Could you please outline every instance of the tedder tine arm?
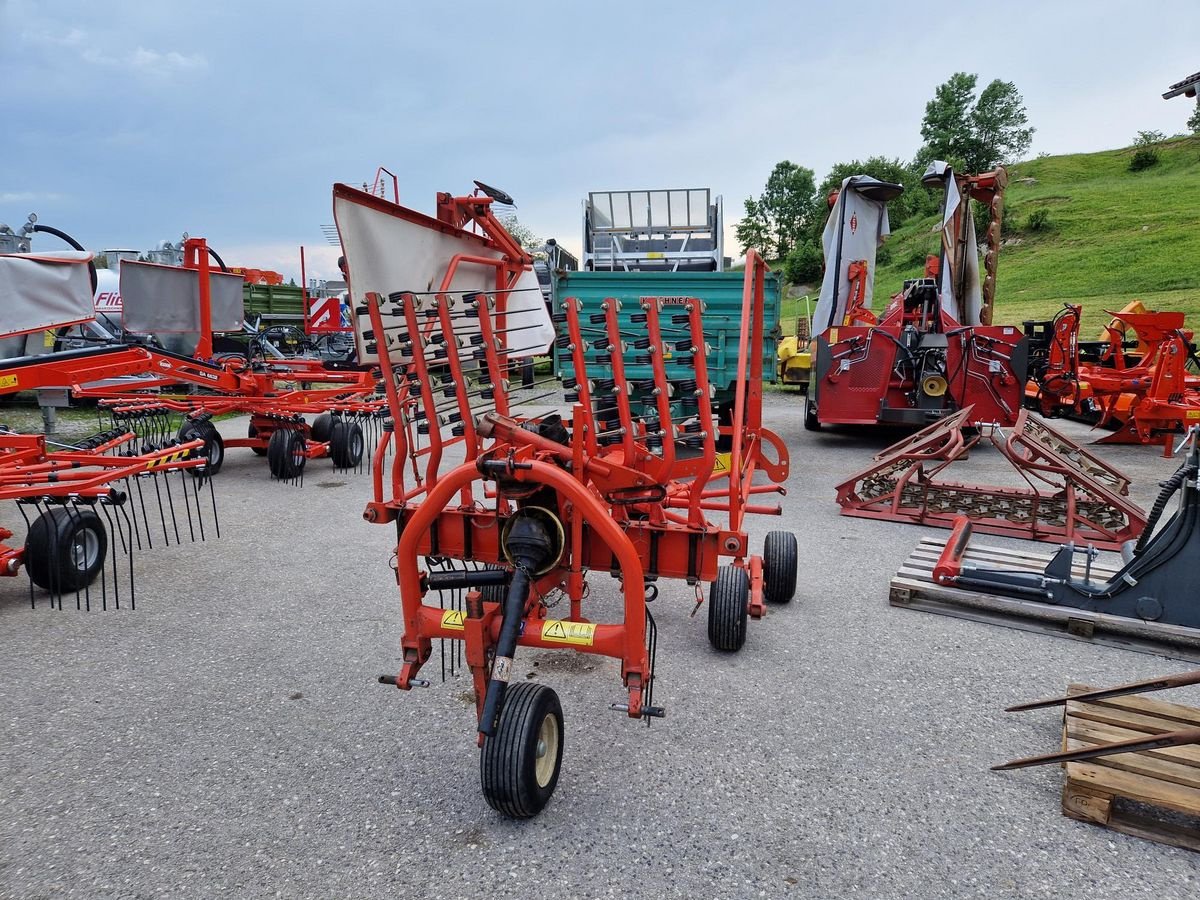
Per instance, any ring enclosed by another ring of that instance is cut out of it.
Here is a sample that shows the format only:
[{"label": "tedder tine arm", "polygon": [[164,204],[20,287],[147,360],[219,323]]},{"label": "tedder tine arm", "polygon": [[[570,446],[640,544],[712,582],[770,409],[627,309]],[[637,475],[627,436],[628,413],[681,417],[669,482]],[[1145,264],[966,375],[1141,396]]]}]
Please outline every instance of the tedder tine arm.
[{"label": "tedder tine arm", "polygon": [[1064,705],[1069,701],[1081,701],[1086,702],[1177,687],[1200,684],[1200,669],[1190,672],[1124,684],[1108,688],[1071,695],[1045,699],[1012,706],[1006,709],[1008,713]]},{"label": "tedder tine arm", "polygon": [[1157,735],[1050,754],[1019,759],[991,767],[995,772],[1047,764],[1077,761],[1129,752],[1143,751],[1196,744],[1200,744],[1200,728],[1188,728]]}]

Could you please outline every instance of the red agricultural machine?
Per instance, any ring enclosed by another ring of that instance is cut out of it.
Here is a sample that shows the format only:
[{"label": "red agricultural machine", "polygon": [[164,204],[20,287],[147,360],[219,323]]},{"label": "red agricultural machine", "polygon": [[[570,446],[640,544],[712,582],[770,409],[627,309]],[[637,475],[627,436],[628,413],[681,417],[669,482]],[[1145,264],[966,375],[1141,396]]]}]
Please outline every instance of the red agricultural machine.
[{"label": "red agricultural machine", "polygon": [[[586,316],[571,297],[552,315],[575,371],[561,383],[566,405],[555,406],[560,387],[552,377],[519,391],[508,382],[524,355],[542,352],[554,335],[527,256],[496,220],[491,205],[507,195],[478,183],[473,196],[439,195],[435,219],[339,184],[334,189],[335,214],[351,274],[362,357],[379,360],[391,415],[375,453],[374,494],[364,517],[398,528],[396,563],[404,626],[401,669],[379,680],[405,690],[430,684],[420,677],[436,639],[461,641],[475,690],[482,790],[490,806],[511,817],[534,816],[556,788],[564,743],[562,708],[553,689],[516,678],[513,667],[517,647],[603,655],[619,660],[626,697],[611,707],[646,722],[665,713],[653,700],[656,627],[647,607],[661,579],[682,579],[695,586],[697,608],[708,582],[708,638],[717,650],[736,651],[745,642],[747,618],[763,616],[766,601],[787,602],[795,592],[798,546],[790,532],[770,532],[763,555],[752,554],[742,520],[749,513],[778,514],[780,508],[752,504],[753,495],[782,492],[789,465],[785,446],[761,422],[763,262],[752,252],[747,263],[739,352],[745,378],[737,386],[732,427],[716,426],[707,371],[703,304],[688,298],[645,298],[623,331],[615,299]],[[598,622],[585,615],[589,578],[603,572],[619,580],[622,602],[619,622]],[[731,465],[717,475],[716,441],[722,433],[731,438]],[[601,352],[602,378],[589,372],[588,350]],[[624,374],[631,366],[650,367],[651,377],[631,379]],[[772,484],[753,484],[758,471]],[[390,470],[381,463],[394,450]]]},{"label": "red agricultural machine", "polygon": [[[121,268],[122,315],[128,332],[193,334],[195,351],[186,355],[146,343],[105,344],[53,353],[0,360],[0,394],[67,385],[75,397],[93,399],[112,416],[111,426],[135,432],[158,447],[174,432],[177,441],[203,439],[209,475],[220,471],[226,447],[247,447],[267,459],[273,477],[288,480],[301,478],[307,459],[328,456],[339,469],[360,467],[369,441],[377,437],[385,404],[367,367],[328,364],[314,359],[271,359],[239,354],[212,355],[213,331],[241,328],[241,278],[211,269],[206,241],[190,237],[184,244],[184,267],[124,261]],[[0,257],[15,273],[26,272],[14,333],[33,332],[88,318],[92,313],[90,291],[55,291],[53,272],[88,263],[84,255],[67,259],[14,255]],[[251,415],[248,436],[224,441],[210,419],[231,412]],[[72,304],[65,312],[54,304]]]},{"label": "red agricultural machine", "polygon": [[[878,317],[869,311],[876,245],[887,233],[885,204],[903,189],[859,175],[845,180],[825,233],[827,271],[812,330],[816,336],[816,352],[806,400],[805,427],[813,431],[828,423],[926,425],[969,406],[973,411],[970,424],[986,423],[1013,424],[1021,407],[1026,371],[1026,340],[1017,328],[991,325],[1003,191],[1008,179],[1003,168],[980,175],[956,175],[943,163],[933,163],[924,180],[945,189],[941,256],[930,277],[909,281]],[[970,202],[987,202],[990,212],[982,279]]]},{"label": "red agricultural machine", "polygon": [[1151,443],[1163,440],[1168,448],[1173,438],[1200,421],[1200,379],[1191,331],[1185,330],[1182,312],[1116,312],[1106,330],[1109,338],[1098,347],[1079,341],[1081,306],[1067,304],[1052,321],[1024,323],[1032,348],[1027,402],[1046,415],[1066,415],[1117,428],[1100,441],[1106,443]]},{"label": "red agricultural machine", "polygon": [[[130,432],[106,431],[72,445],[51,446],[45,437],[17,434],[0,427],[0,501],[14,500],[27,528],[23,547],[4,544],[15,536],[12,530],[0,526],[0,576],[15,576],[23,567],[30,577],[30,602],[36,607],[35,586],[49,593],[61,610],[64,596],[74,592],[76,608],[108,607],[111,593],[115,608],[121,607],[123,579],[128,606],[134,607],[134,550],[191,540],[219,537],[216,501],[201,440],[167,444],[150,452],[135,452],[136,436]],[[128,559],[127,574],[123,574],[118,555]],[[209,529],[205,529],[206,508],[211,509]],[[186,520],[186,529],[180,529],[179,518]]]}]

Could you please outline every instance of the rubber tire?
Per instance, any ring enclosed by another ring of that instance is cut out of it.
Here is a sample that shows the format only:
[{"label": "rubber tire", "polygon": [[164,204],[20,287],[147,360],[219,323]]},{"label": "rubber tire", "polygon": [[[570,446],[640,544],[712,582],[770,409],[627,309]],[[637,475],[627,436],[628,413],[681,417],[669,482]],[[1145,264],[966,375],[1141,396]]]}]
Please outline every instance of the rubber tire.
[{"label": "rubber tire", "polygon": [[771,531],[766,536],[763,553],[763,595],[766,602],[779,604],[788,603],[795,595],[798,571],[798,542],[796,536],[790,532],[782,531]]},{"label": "rubber tire", "polygon": [[[489,805],[498,812],[513,818],[531,818],[543,809],[555,790],[561,769],[564,735],[562,708],[557,694],[548,686],[527,682],[509,684],[495,734],[485,738],[480,757],[480,776],[482,792]],[[553,773],[545,786],[538,785],[536,775],[538,734],[544,719],[549,715],[557,719],[558,743]]]},{"label": "rubber tire", "polygon": [[821,425],[818,417],[816,404],[806,394],[804,405],[804,428],[809,431],[820,431]]},{"label": "rubber tire", "polygon": [[305,443],[302,433],[290,428],[281,428],[273,432],[268,442],[267,455],[268,466],[273,476],[281,480],[290,480],[296,478],[303,472],[307,459],[303,454]]},{"label": "rubber tire", "polygon": [[[509,584],[498,584],[494,585],[485,585],[480,587],[481,599],[486,602],[492,602],[503,604],[506,600],[509,587]],[[491,570],[503,570],[505,567],[495,563],[484,563],[484,569]]]},{"label": "rubber tire", "polygon": [[202,468],[194,468],[187,470],[197,476],[213,476],[220,472],[223,465],[225,452],[223,439],[211,421],[202,420],[198,421],[185,421],[177,433],[177,440],[183,443],[198,439],[205,441],[204,452],[209,464]]},{"label": "rubber tire", "polygon": [[708,603],[708,638],[714,649],[727,652],[734,652],[741,649],[745,641],[748,616],[748,605],[750,588],[748,572],[743,568],[732,566],[721,566],[718,571],[717,578],[710,587]]},{"label": "rubber tire", "polygon": [[335,421],[332,425],[329,440],[329,454],[335,467],[339,469],[355,469],[361,462],[365,447],[365,437],[361,427],[357,422]]},{"label": "rubber tire", "polygon": [[316,416],[313,420],[310,427],[310,433],[312,440],[321,443],[331,440],[334,423],[332,414],[327,411]]},{"label": "rubber tire", "polygon": [[[103,567],[108,549],[107,528],[93,509],[57,507],[42,514],[31,526],[26,537],[24,562],[32,582],[43,589],[65,593],[83,589],[93,581]],[[72,563],[58,548],[70,548],[78,536],[85,531],[91,531],[97,539],[97,553],[92,565],[81,569]]]},{"label": "rubber tire", "polygon": [[[251,422],[248,426],[247,437],[251,439],[256,438],[258,433],[257,427]],[[256,455],[262,457],[267,455],[267,448],[251,447],[252,452]]]}]

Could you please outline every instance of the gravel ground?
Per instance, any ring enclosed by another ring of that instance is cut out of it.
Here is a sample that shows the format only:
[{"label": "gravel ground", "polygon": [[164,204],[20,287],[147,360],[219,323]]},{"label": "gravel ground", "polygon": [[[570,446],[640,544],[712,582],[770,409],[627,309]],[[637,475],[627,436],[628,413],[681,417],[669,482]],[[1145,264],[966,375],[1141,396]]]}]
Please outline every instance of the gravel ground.
[{"label": "gravel ground", "polygon": [[[513,823],[492,812],[481,798],[467,678],[439,680],[435,653],[432,688],[405,694],[375,684],[376,675],[398,669],[399,607],[390,561],[393,532],[361,521],[370,480],[313,462],[301,489],[270,482],[262,459],[232,450],[218,482],[222,538],[138,555],[138,610],[83,613],[30,608],[24,578],[0,584],[0,897],[606,897],[909,897],[1184,898],[1198,895],[1200,863],[1195,855],[1075,822],[1060,815],[1061,773],[1051,767],[1001,774],[987,771],[993,762],[1056,748],[1061,724],[1054,711],[1006,716],[1005,705],[1061,691],[1069,681],[1112,683],[1190,668],[1178,661],[888,607],[887,582],[925,530],[837,516],[832,487],[889,441],[877,433],[805,433],[798,399],[771,393],[765,418],[791,447],[793,467],[782,525],[801,534],[801,580],[796,601],[751,626],[744,652],[729,657],[711,651],[687,586],[668,583],[653,607],[660,631],[657,699],[669,716],[648,729],[606,709],[623,698],[614,661],[558,653],[518,653],[518,671],[558,690],[567,716],[564,767],[556,796],[536,820]],[[1135,495],[1145,506],[1174,464],[1147,447],[1101,450],[1135,478]],[[592,584],[595,618],[617,613],[615,583],[602,576]],[[975,478],[994,481],[995,458],[980,451],[970,463]],[[756,549],[777,519],[751,521]],[[245,434],[243,420],[221,422],[225,434]],[[1200,702],[1191,688],[1171,699]]]}]

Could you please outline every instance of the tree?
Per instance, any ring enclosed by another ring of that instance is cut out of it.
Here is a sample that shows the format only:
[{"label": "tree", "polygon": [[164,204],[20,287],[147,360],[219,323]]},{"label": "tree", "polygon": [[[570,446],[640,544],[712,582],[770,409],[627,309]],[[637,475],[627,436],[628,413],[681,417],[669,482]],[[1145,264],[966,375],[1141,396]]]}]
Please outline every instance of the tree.
[{"label": "tree", "polygon": [[770,234],[770,228],[761,206],[758,201],[753,198],[747,198],[744,202],[744,216],[735,227],[735,234],[744,251],[753,248],[765,257],[773,257],[773,246]]},{"label": "tree", "polygon": [[1200,133],[1200,98],[1198,98],[1196,107],[1187,122],[1187,127],[1194,133]]},{"label": "tree", "polygon": [[525,250],[530,252],[541,249],[544,244],[543,240],[536,236],[532,229],[520,222],[515,214],[509,214],[498,217],[499,221],[509,233]]},{"label": "tree", "polygon": [[768,258],[777,259],[786,257],[789,252],[806,234],[818,209],[815,185],[815,176],[812,170],[785,160],[774,167],[759,198],[748,198],[745,202],[745,216],[735,229],[743,248],[755,247]]},{"label": "tree", "polygon": [[996,79],[989,83],[977,97],[975,91],[978,81],[978,75],[959,72],[935,89],[934,98],[927,103],[921,131],[924,143],[916,158],[922,165],[939,158],[964,171],[975,172],[987,171],[1002,163],[1015,160],[1028,151],[1035,129],[1029,126],[1023,100],[1014,83]]}]

